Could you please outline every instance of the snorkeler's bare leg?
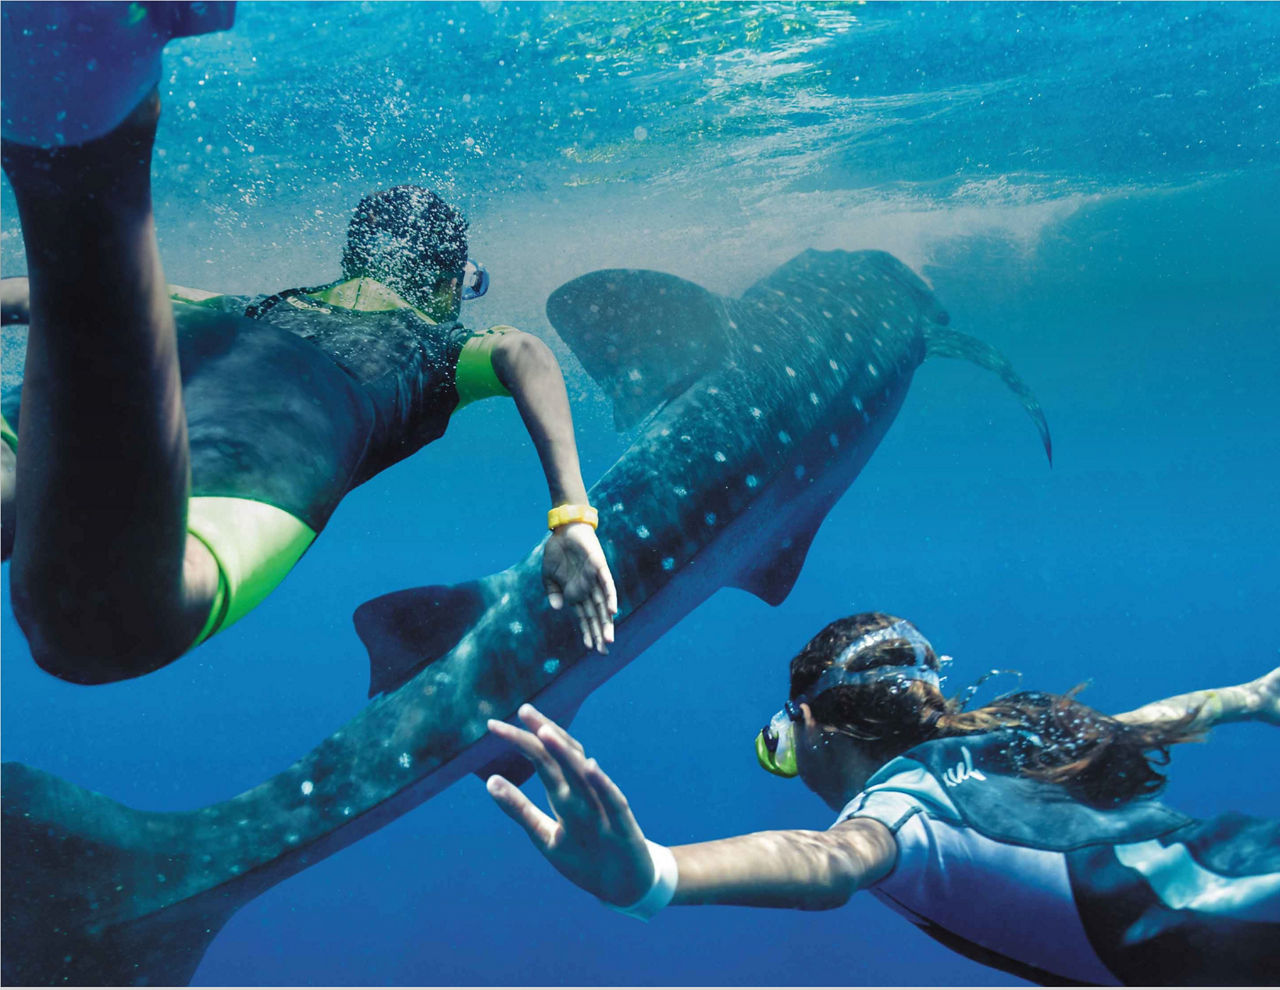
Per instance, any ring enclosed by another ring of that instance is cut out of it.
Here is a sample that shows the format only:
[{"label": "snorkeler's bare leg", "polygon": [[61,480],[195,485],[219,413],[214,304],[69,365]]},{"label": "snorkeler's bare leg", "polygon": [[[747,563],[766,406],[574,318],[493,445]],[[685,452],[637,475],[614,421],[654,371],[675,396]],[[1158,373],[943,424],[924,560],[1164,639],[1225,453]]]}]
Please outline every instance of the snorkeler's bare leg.
[{"label": "snorkeler's bare leg", "polygon": [[154,89],[125,121],[106,136],[79,146],[44,149],[4,142],[3,161],[18,203],[30,280],[30,323],[16,469],[12,588],[14,610],[40,666],[71,681],[94,683],[135,676],[163,665],[185,652],[205,623],[217,588],[217,566],[210,553],[186,532],[189,463],[174,319],[158,251],[150,195],[150,159],[160,109]]},{"label": "snorkeler's bare leg", "polygon": [[7,443],[0,441],[0,560],[9,560],[12,550],[15,528],[14,521],[16,458],[14,453]]},{"label": "snorkeler's bare leg", "polygon": [[1195,717],[1188,727],[1189,732],[1204,732],[1223,722],[1261,721],[1280,726],[1280,666],[1261,677],[1241,685],[1191,692],[1151,703],[1133,711],[1115,716],[1119,721],[1131,723],[1173,722],[1182,719],[1194,711]]}]

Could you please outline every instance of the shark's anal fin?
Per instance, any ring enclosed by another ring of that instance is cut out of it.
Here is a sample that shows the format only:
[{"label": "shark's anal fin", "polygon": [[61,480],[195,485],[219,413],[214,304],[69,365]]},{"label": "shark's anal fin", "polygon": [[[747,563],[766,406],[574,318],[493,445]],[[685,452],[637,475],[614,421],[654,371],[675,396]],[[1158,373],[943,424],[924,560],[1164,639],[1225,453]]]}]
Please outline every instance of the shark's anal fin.
[{"label": "shark's anal fin", "polygon": [[729,348],[729,323],[723,299],[691,282],[657,271],[616,269],[592,272],[560,286],[548,299],[546,310],[550,323],[613,403],[616,429],[628,430],[658,406],[678,396],[695,380],[725,361]]},{"label": "shark's anal fin", "polygon": [[924,334],[927,356],[940,356],[967,360],[997,374],[1011,391],[1015,393],[1037,427],[1050,465],[1052,465],[1052,443],[1048,425],[1039,403],[1032,391],[1014,370],[1010,362],[994,348],[982,341],[963,333],[938,325],[927,325]]},{"label": "shark's anal fin", "polygon": [[375,598],[358,607],[353,617],[356,630],[370,657],[370,697],[397,688],[434,660],[449,652],[485,610],[485,601],[480,582],[469,582],[455,586],[433,586],[404,590]]},{"label": "shark's anal fin", "polygon": [[[517,786],[523,785],[536,772],[533,763],[516,751],[510,750],[474,773],[482,780],[487,780],[490,775],[499,774]],[[579,710],[580,703],[564,714],[544,713],[551,717],[563,728],[567,728]]]},{"label": "shark's anal fin", "polygon": [[751,593],[771,606],[778,606],[786,599],[799,576],[817,529],[825,516],[825,509],[814,518],[803,520],[791,534],[784,538],[782,546],[769,553],[767,548],[761,547],[760,562],[751,569],[742,573],[732,582],[732,586]]}]

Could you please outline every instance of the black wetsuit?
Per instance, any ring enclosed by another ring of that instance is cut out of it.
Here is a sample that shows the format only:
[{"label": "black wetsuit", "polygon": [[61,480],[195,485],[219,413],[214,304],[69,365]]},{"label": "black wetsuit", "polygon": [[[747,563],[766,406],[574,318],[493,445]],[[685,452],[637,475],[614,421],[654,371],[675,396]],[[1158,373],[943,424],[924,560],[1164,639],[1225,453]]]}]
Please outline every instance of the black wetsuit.
[{"label": "black wetsuit", "polygon": [[[475,334],[458,323],[432,325],[410,309],[362,313],[338,307],[281,302],[253,320],[243,315],[258,299],[240,296],[219,296],[197,303],[174,301],[192,470],[192,495],[233,497],[270,504],[301,520],[318,533],[347,491],[441,436],[458,401],[455,373],[462,346]],[[0,409],[16,431],[19,419],[21,386],[5,392]]]}]

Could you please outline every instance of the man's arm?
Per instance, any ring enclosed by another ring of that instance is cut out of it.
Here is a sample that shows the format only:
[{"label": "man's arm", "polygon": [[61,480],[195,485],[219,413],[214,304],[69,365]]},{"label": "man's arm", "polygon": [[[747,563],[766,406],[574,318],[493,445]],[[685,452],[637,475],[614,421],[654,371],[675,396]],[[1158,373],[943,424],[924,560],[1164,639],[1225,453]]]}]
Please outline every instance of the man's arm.
[{"label": "man's arm", "polygon": [[[488,723],[492,732],[512,744],[533,762],[544,784],[555,818],[544,813],[509,781],[495,775],[486,782],[489,792],[508,815],[524,827],[536,847],[560,873],[586,891],[615,906],[635,905],[656,882],[654,861],[623,793],[566,731],[526,704],[518,713],[531,732],[495,720]],[[896,842],[887,828],[869,818],[846,821],[826,832],[796,830],[764,832],[671,848],[678,869],[671,904],[721,904],[817,910],[842,906],[856,890],[871,885],[890,871],[896,857]]]},{"label": "man's arm", "polygon": [[[511,393],[536,449],[547,480],[552,507],[567,504],[586,505],[588,495],[582,479],[567,392],[558,363],[546,344],[530,334],[517,331],[504,333],[491,352],[492,368],[504,387]],[[577,615],[585,644],[603,653],[613,638],[613,617],[617,610],[616,591],[610,569],[592,526],[578,522],[559,526],[548,539],[543,555],[543,580],[553,609],[568,604]]]},{"label": "man's arm", "polygon": [[1280,667],[1265,675],[1245,684],[1222,688],[1201,690],[1167,698],[1115,716],[1120,721],[1128,723],[1149,723],[1174,722],[1194,713],[1194,717],[1188,727],[1189,732],[1204,732],[1223,722],[1261,721],[1280,726]]}]

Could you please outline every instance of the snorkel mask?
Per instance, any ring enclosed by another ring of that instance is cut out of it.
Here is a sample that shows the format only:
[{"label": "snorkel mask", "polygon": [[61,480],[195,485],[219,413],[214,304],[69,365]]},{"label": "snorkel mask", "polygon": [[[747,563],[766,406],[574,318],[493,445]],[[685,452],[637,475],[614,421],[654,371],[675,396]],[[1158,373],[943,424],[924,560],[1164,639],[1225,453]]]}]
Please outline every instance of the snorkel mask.
[{"label": "snorkel mask", "polygon": [[[937,671],[927,665],[929,644],[908,621],[900,620],[892,625],[866,633],[848,645],[806,693],[788,702],[757,735],[755,742],[757,759],[763,769],[778,776],[792,778],[798,775],[795,739],[795,723],[802,720],[801,705],[837,686],[869,684],[885,680],[922,681],[937,687],[940,683]],[[915,653],[915,663],[911,666],[883,666],[851,672],[844,669],[848,660],[859,652],[882,642],[901,639],[907,642]]]},{"label": "snorkel mask", "polygon": [[462,300],[467,301],[479,298],[488,291],[490,279],[488,273],[478,262],[468,258],[462,274]]}]

